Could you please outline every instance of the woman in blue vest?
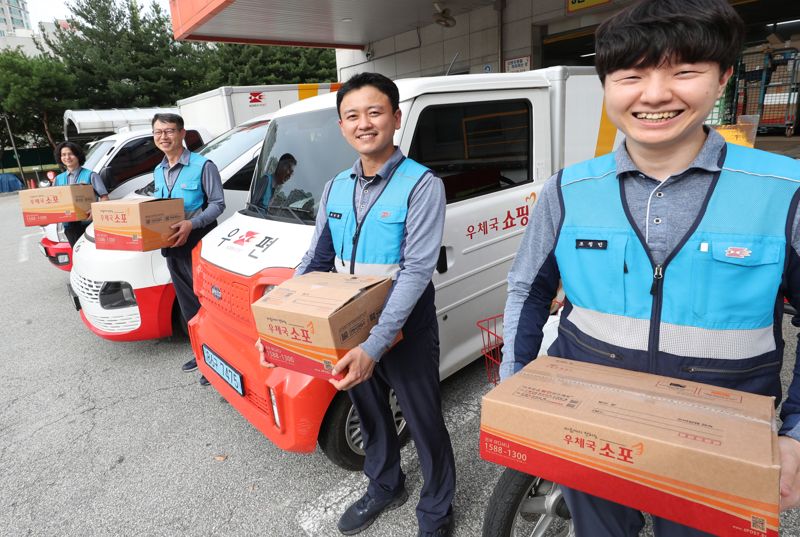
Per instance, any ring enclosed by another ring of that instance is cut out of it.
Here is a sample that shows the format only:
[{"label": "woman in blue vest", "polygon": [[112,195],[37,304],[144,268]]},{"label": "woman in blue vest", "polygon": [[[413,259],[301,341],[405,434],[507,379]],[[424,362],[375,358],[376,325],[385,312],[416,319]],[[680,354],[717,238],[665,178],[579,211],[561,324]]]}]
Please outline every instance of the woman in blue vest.
[{"label": "woman in blue vest", "polygon": [[[91,170],[82,167],[86,159],[84,151],[76,143],[66,141],[58,144],[54,152],[56,160],[64,171],[56,177],[54,186],[65,186],[73,184],[92,184],[96,195],[99,199],[104,201],[108,199],[108,192],[99,175]],[[64,232],[72,248],[81,236],[92,220],[64,223]]]},{"label": "woman in blue vest", "polygon": [[[505,313],[502,378],[508,378],[537,356],[549,305],[562,279],[566,297],[558,337],[548,351],[550,355],[696,381],[781,398],[780,374],[784,346],[781,333],[783,295],[800,307],[800,164],[788,158],[730,144],[703,124],[719,96],[723,94],[742,46],[745,25],[726,0],[641,0],[598,26],[595,43],[597,72],[604,87],[607,117],[625,134],[625,141],[611,154],[565,168],[545,183],[511,271]],[[578,537],[630,537],[638,535],[644,521],[639,511],[566,487],[564,493]],[[800,377],[796,374],[781,411],[783,422],[778,441],[781,458],[781,508],[786,509],[800,505]],[[654,516],[655,537],[698,537],[706,533]]]}]

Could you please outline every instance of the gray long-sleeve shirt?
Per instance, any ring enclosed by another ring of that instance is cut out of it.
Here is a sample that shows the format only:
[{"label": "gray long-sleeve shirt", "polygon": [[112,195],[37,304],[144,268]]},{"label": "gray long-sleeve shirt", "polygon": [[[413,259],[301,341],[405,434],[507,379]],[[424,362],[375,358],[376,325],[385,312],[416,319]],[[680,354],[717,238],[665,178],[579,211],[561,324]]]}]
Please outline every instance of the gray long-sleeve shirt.
[{"label": "gray long-sleeve shirt", "polygon": [[[377,362],[389,348],[431,279],[438,257],[442,239],[446,207],[444,187],[441,179],[429,171],[423,176],[414,189],[410,197],[405,229],[406,233],[402,246],[400,268],[377,325],[373,327],[368,338],[360,347]],[[371,181],[364,178],[362,164],[358,159],[351,170],[351,177],[356,183],[355,195],[357,220],[361,221],[382,192],[393,171],[403,158],[402,152],[398,148]],[[331,240],[327,225],[326,203],[332,180],[324,188],[317,215],[315,231],[310,247],[295,272],[299,275],[311,270],[329,270],[333,268],[332,261],[333,244],[320,244]],[[321,250],[332,253],[325,261],[331,266],[318,267],[316,258]]]},{"label": "gray long-sleeve shirt", "polygon": [[[224,194],[220,174],[215,164],[209,160],[204,165],[201,178],[202,186],[207,202],[205,209],[201,208],[194,211],[187,211],[184,218],[192,222],[192,229],[200,229],[214,222],[223,212],[225,208]],[[172,188],[180,174],[181,169],[188,164],[191,152],[185,148],[177,163],[170,168],[166,155],[159,165],[163,168],[167,187]]]}]

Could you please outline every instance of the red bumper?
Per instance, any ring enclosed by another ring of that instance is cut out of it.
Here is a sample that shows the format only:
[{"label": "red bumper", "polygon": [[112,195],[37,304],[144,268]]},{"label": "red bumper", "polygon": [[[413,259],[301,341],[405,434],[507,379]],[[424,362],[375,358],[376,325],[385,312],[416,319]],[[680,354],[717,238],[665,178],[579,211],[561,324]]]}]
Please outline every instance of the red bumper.
[{"label": "red bumper", "polygon": [[[47,259],[55,266],[67,272],[71,271],[72,265],[72,247],[66,242],[59,242],[57,243],[45,237],[39,242]],[[66,261],[62,260],[64,255],[66,255]],[[61,255],[61,261],[59,258]]]},{"label": "red bumper", "polygon": [[114,332],[106,331],[92,324],[87,318],[83,310],[80,312],[83,322],[93,333],[102,338],[113,341],[136,341],[162,338],[172,335],[172,311],[175,298],[175,292],[172,284],[138,289],[134,289],[140,316],[140,324],[138,328],[125,332]]},{"label": "red bumper", "polygon": [[[315,450],[320,427],[325,414],[336,391],[328,382],[281,368],[268,369],[261,366],[255,344],[257,337],[253,327],[235,318],[223,318],[201,306],[200,312],[188,323],[192,346],[200,371],[226,400],[255,427],[281,449],[298,452],[311,452]],[[204,361],[204,346],[224,361],[242,376],[243,396],[234,389]],[[277,408],[277,419],[273,411],[272,396]]]}]

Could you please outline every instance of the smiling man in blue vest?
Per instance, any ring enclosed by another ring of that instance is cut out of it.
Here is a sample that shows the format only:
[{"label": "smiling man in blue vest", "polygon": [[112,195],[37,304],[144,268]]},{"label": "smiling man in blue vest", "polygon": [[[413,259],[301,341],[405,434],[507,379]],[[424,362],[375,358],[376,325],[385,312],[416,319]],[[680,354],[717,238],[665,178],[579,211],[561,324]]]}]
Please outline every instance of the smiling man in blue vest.
[{"label": "smiling man in blue vest", "polygon": [[[296,275],[314,271],[390,276],[395,279],[380,317],[366,341],[348,352],[338,363],[333,372],[345,374],[341,381],[330,380],[337,389],[347,391],[359,415],[366,457],[364,471],[370,482],[363,496],[345,510],[337,525],[341,534],[354,535],[368,527],[383,511],[401,506],[408,497],[400,461],[400,446],[389,402],[389,389],[394,389],[416,447],[424,480],[416,510],[420,537],[443,537],[451,534],[453,497],[455,486],[455,463],[450,439],[441,411],[438,332],[432,277],[442,239],[445,213],[445,196],[442,180],[427,168],[403,155],[393,142],[394,133],[400,127],[399,88],[385,76],[375,73],[354,74],[336,93],[342,135],[360,156],[352,166],[328,182],[323,192],[310,248],[297,268]],[[391,346],[401,332],[403,340]]]},{"label": "smiling man in blue vest", "polygon": [[[599,26],[596,33],[596,67],[604,88],[607,115],[626,137],[614,153],[566,168],[545,183],[511,272],[505,316],[505,343],[500,377],[507,378],[536,357],[549,307],[561,280],[567,297],[557,339],[548,351],[551,355],[680,378],[782,398],[780,374],[784,345],[781,334],[783,295],[800,307],[800,236],[798,208],[800,165],[792,159],[730,144],[703,125],[717,98],[724,92],[743,43],[744,24],[726,0],[643,0],[630,6]],[[624,537],[638,535],[644,521],[638,511],[573,490],[564,490],[578,537]],[[783,510],[800,503],[800,376],[796,375],[782,408],[780,493]],[[693,537],[707,534],[654,516],[655,536]]]},{"label": "smiling man in blue vest", "polygon": [[[159,198],[183,198],[185,219],[171,226],[176,231],[170,240],[174,240],[173,246],[162,250],[167,263],[183,318],[188,323],[198,312],[200,303],[193,289],[192,263],[191,252],[204,235],[216,226],[216,220],[225,209],[224,195],[219,171],[213,162],[185,148],[183,143],[186,133],[182,117],[176,114],[155,114],[152,121],[153,134],[155,143],[166,155],[154,170],[155,188],[154,197]],[[182,366],[182,371],[189,372],[198,368],[193,358]],[[200,384],[207,387],[208,381],[201,375]]]}]

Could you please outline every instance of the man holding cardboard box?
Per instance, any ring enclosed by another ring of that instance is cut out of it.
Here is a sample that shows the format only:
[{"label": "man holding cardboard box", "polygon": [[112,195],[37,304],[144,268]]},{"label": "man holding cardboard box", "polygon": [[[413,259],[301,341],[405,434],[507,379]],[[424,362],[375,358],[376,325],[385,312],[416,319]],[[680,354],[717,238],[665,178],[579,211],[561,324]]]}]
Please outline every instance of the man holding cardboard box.
[{"label": "man holding cardboard box", "polygon": [[[374,72],[355,75],[338,90],[337,101],[342,135],[360,156],[351,169],[343,171],[325,186],[310,247],[296,271],[297,275],[314,271],[389,276],[395,278],[378,321],[364,342],[347,352],[333,367],[333,375],[344,374],[343,379],[330,381],[338,390],[347,390],[360,418],[366,457],[364,471],[370,481],[366,493],[346,510],[337,524],[341,534],[353,535],[367,528],[383,511],[401,506],[408,496],[400,463],[400,447],[389,403],[389,390],[394,389],[418,452],[424,480],[417,509],[420,537],[443,537],[451,534],[452,503],[455,485],[455,466],[450,438],[442,417],[438,365],[438,330],[431,279],[441,243],[445,212],[444,187],[439,177],[425,167],[405,157],[393,143],[394,132],[400,127],[399,90],[391,80]],[[402,340],[393,345],[402,329]]]},{"label": "man holding cardboard box", "polygon": [[[65,186],[75,184],[91,184],[99,200],[103,201],[108,200],[108,192],[100,176],[91,170],[82,167],[86,159],[84,151],[76,143],[66,141],[58,144],[55,150],[56,159],[65,171],[56,176],[54,186]],[[64,223],[64,232],[72,248],[90,224],[89,220]]]},{"label": "man holding cardboard box", "polygon": [[[546,182],[511,271],[504,329],[505,345],[500,377],[508,378],[536,357],[549,307],[561,278],[567,296],[558,336],[548,354],[561,357],[707,383],[780,398],[783,343],[780,331],[783,296],[800,306],[800,165],[791,159],[725,143],[717,133],[704,127],[705,119],[726,86],[743,42],[744,24],[726,0],[642,0],[603,23],[596,32],[596,68],[604,85],[607,116],[627,136],[615,153],[566,168]],[[638,511],[567,488],[564,492],[579,537],[637,536],[644,520]],[[780,436],[782,509],[800,504],[800,377],[796,377],[783,404]],[[654,516],[656,536],[697,536],[707,534]]]},{"label": "man holding cardboard box", "polygon": [[[166,155],[154,171],[156,198],[183,198],[185,219],[172,225],[176,233],[169,239],[175,241],[171,247],[162,249],[172,280],[183,317],[187,323],[195,316],[200,307],[199,301],[193,290],[193,282],[191,252],[204,235],[216,226],[216,220],[225,209],[224,195],[219,171],[213,162],[185,148],[183,142],[186,134],[183,118],[176,114],[156,114],[152,121],[153,134],[155,143]],[[193,358],[182,366],[182,371],[189,372],[197,368],[196,360]],[[201,385],[209,385],[204,376],[200,380]]]}]

